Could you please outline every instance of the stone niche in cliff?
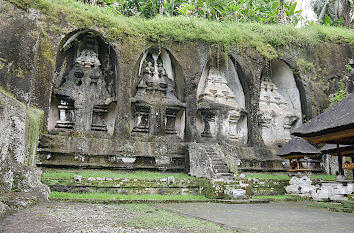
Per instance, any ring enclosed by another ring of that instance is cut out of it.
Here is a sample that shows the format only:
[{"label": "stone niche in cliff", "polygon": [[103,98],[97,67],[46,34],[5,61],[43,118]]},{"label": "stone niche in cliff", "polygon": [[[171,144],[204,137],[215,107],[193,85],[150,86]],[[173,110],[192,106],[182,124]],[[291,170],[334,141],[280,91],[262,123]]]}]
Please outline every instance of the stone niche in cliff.
[{"label": "stone niche in cliff", "polygon": [[134,91],[134,95],[131,99],[132,111],[131,123],[132,135],[137,136],[164,136],[169,135],[180,139],[184,139],[185,117],[184,88],[184,80],[177,62],[166,49],[149,48],[143,55],[139,64],[139,70],[136,79],[137,85]]},{"label": "stone niche in cliff", "polygon": [[279,60],[271,63],[262,73],[261,88],[259,106],[259,121],[264,142],[267,147],[280,146],[290,140],[290,136],[291,130],[301,124],[302,120],[302,115],[300,95],[292,70],[285,62]]},{"label": "stone niche in cliff", "polygon": [[53,89],[51,99],[51,103],[48,122],[48,131],[71,131],[83,133],[100,132],[105,132],[113,136],[115,118],[116,98],[116,79],[117,77],[116,56],[113,48],[105,42],[104,38],[94,31],[86,30],[80,30],[72,33],[65,37],[61,44],[56,63],[56,70]]},{"label": "stone niche in cliff", "polygon": [[248,131],[247,126],[247,116],[245,108],[245,96],[235,65],[229,57],[228,60],[222,59],[210,59],[204,68],[199,83],[197,90],[198,107],[197,120],[197,129],[203,138],[218,138],[235,141],[241,144],[246,144]]}]

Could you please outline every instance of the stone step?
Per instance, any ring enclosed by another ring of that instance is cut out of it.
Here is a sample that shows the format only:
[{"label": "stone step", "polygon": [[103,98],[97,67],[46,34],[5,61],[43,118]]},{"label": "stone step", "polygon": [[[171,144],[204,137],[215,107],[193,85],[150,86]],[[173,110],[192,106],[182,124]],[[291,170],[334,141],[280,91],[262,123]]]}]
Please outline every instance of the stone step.
[{"label": "stone step", "polygon": [[228,169],[228,167],[224,165],[214,165],[213,168],[218,169]]},{"label": "stone step", "polygon": [[210,156],[218,156],[218,154],[214,152],[208,152],[206,153]]},{"label": "stone step", "polygon": [[220,161],[224,162],[225,161],[220,158],[214,157],[216,158],[211,158],[212,161]]},{"label": "stone step", "polygon": [[208,153],[217,153],[213,150],[210,150],[206,149],[204,150]]},{"label": "stone step", "polygon": [[220,162],[218,161],[223,162],[224,162],[222,159],[218,158],[211,158],[212,161]]},{"label": "stone step", "polygon": [[230,171],[227,169],[215,169],[217,174],[220,173],[227,173]]},{"label": "stone step", "polygon": [[195,195],[200,193],[200,187],[152,187],[154,186],[148,187],[106,187],[84,186],[79,186],[79,183],[77,186],[55,185],[49,185],[51,191],[63,192],[76,193],[94,193],[101,192],[115,194],[154,194],[167,195],[165,194],[172,195]]},{"label": "stone step", "polygon": [[216,176],[221,177],[234,177],[234,174],[230,173],[217,173]]},{"label": "stone step", "polygon": [[227,165],[224,161],[220,160],[212,160],[212,164],[215,165],[220,165],[227,166]]},{"label": "stone step", "polygon": [[214,167],[226,167],[227,168],[228,167],[225,163],[221,162],[214,162],[210,164]]}]

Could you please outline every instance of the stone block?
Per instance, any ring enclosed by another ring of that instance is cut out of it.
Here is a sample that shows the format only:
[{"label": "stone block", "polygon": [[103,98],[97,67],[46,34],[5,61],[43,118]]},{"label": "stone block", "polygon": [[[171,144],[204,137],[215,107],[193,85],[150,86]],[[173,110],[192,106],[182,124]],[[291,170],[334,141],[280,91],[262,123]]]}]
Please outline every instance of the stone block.
[{"label": "stone block", "polygon": [[74,181],[78,183],[80,183],[82,180],[82,176],[78,175],[75,175],[74,177]]},{"label": "stone block", "polygon": [[226,195],[230,196],[231,198],[236,200],[241,199],[249,199],[249,197],[246,193],[246,190],[242,189],[229,189],[231,190],[226,190],[224,191]]},{"label": "stone block", "polygon": [[167,180],[168,184],[174,184],[175,183],[175,179],[174,176],[169,176],[168,178],[168,182]]}]

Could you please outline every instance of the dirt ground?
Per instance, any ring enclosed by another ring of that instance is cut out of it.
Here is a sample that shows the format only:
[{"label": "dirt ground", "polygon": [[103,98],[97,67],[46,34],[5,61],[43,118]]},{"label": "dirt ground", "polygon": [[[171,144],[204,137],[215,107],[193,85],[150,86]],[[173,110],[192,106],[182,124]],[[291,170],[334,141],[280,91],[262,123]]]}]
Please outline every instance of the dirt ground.
[{"label": "dirt ground", "polygon": [[280,202],[265,204],[232,204],[210,203],[178,203],[149,205],[145,204],[131,204],[113,205],[61,202],[48,202],[20,211],[16,214],[8,217],[0,224],[0,232],[7,233],[33,233],[80,232],[176,232],[254,232],[259,233],[263,232],[270,233],[277,232],[281,233],[292,232],[320,233],[325,232],[331,232],[352,233],[354,228],[354,214],[331,212],[325,209],[309,207],[303,204],[295,202]]},{"label": "dirt ground", "polygon": [[150,205],[142,204],[109,205],[103,204],[70,203],[69,202],[49,202],[49,203],[37,205],[27,209],[22,210],[15,214],[4,219],[0,226],[0,232],[5,233],[40,233],[85,232],[140,232],[202,232],[232,232],[232,230],[221,227],[213,223],[193,218],[189,218],[154,207]]}]

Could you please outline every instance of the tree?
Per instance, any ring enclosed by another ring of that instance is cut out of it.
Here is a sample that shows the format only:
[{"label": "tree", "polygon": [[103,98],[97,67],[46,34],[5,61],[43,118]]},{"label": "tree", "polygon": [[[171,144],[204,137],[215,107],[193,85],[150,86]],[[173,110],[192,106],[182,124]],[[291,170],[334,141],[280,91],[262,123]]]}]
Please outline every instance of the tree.
[{"label": "tree", "polygon": [[[295,11],[296,3],[293,3],[289,0],[102,0],[114,12],[127,16],[131,16],[135,15],[150,18],[157,15],[174,16],[180,15],[204,18],[209,20],[224,21],[253,22],[270,23],[268,24],[279,23],[296,23],[299,19],[299,12]],[[90,0],[81,0],[85,2]]]},{"label": "tree", "polygon": [[280,0],[279,13],[279,18],[278,22],[281,24],[286,24],[287,22],[286,17],[286,13],[284,5],[284,0]]},{"label": "tree", "polygon": [[341,25],[345,26],[349,28],[351,25],[351,9],[353,4],[352,0],[313,0],[313,5],[315,13],[318,15],[320,23],[321,22],[322,22],[327,25]]}]

